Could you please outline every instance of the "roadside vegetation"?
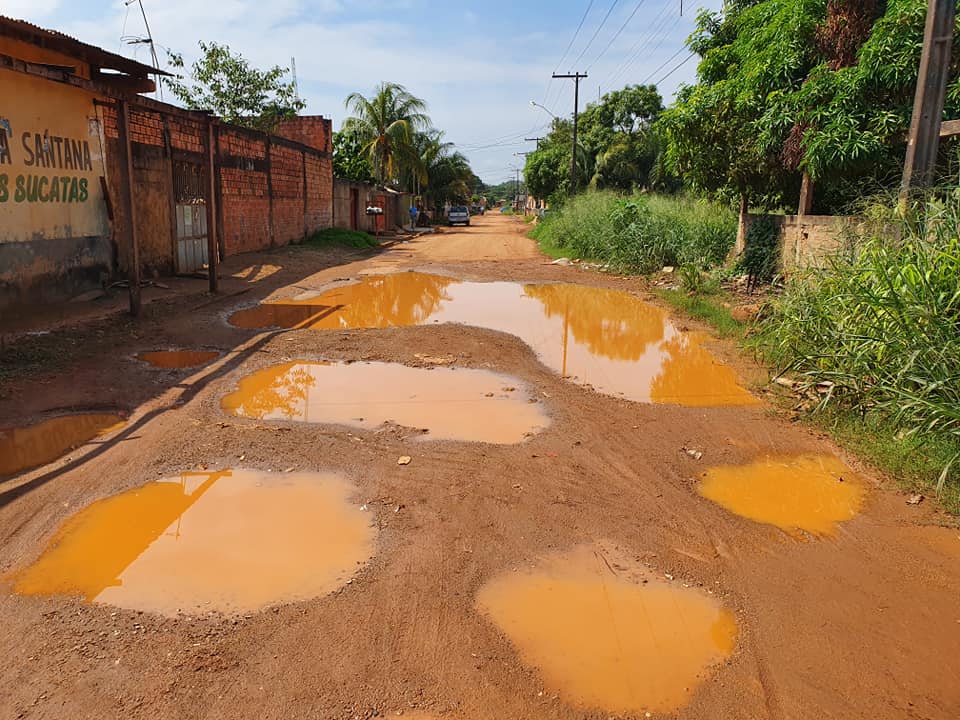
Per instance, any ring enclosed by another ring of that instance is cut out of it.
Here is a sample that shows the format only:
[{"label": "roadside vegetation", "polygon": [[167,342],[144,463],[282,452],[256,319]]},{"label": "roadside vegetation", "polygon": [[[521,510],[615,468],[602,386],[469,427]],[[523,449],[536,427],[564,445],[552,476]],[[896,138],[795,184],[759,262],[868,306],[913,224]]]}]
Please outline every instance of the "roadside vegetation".
[{"label": "roadside vegetation", "polygon": [[308,237],[302,245],[315,248],[319,247],[342,246],[361,249],[366,248],[373,248],[381,246],[378,239],[368,233],[333,227],[317,232]]},{"label": "roadside vegetation", "polygon": [[835,408],[869,418],[872,425],[892,431],[895,442],[914,437],[930,448],[941,465],[936,476],[935,491],[941,494],[960,456],[960,223],[960,197],[954,195],[945,200],[932,198],[904,217],[893,208],[875,210],[862,231],[849,238],[848,248],[829,257],[825,267],[792,275],[781,294],[774,298],[755,338],[755,346],[774,367],[817,389],[819,409]]},{"label": "roadside vegetation", "polygon": [[[604,96],[584,111],[575,156],[571,148],[569,120],[557,119],[549,135],[527,159],[525,176],[531,192],[550,201],[550,212],[531,232],[546,254],[598,261],[619,272],[656,273],[654,291],[665,301],[744,344],[768,365],[786,407],[914,489],[937,494],[948,509],[960,512],[960,212],[956,181],[960,145],[955,138],[943,141],[936,173],[950,188],[931,192],[905,213],[895,201],[905,150],[926,14],[925,0],[811,3],[792,0],[727,3],[725,14],[702,11],[687,46],[699,59],[696,83],[680,88],[671,107],[663,108],[655,86],[630,86]],[[820,267],[782,277],[780,226],[769,216],[756,217],[747,230],[743,253],[731,259],[738,210],[793,215],[798,209],[802,182],[813,188],[813,214],[857,215],[862,219]],[[960,117],[960,65],[953,63],[947,89],[945,118]],[[576,156],[578,184],[570,188],[569,167]],[[960,57],[960,35],[954,35],[953,57]]]},{"label": "roadside vegetation", "polygon": [[691,265],[707,269],[722,263],[734,244],[737,224],[736,217],[730,209],[706,200],[696,200],[681,196],[660,196],[635,193],[624,196],[612,191],[597,191],[578,195],[540,222],[532,231],[532,237],[550,247],[567,251],[571,256],[601,262],[616,271],[647,273],[669,266]]}]

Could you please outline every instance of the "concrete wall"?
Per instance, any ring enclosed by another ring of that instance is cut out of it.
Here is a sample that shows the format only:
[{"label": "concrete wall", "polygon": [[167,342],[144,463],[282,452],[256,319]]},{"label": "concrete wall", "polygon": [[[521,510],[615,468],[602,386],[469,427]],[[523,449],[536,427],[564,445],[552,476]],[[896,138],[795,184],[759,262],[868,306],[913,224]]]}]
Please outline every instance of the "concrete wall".
[{"label": "concrete wall", "polygon": [[0,109],[0,306],[30,302],[56,300],[94,286],[111,271],[112,257],[109,222],[100,178],[107,175],[101,127],[94,102],[98,95],[80,88],[58,84],[10,70],[0,68],[0,96],[10,99]]},{"label": "concrete wall", "polygon": [[[817,267],[823,264],[826,258],[842,247],[845,232],[860,225],[861,219],[853,216],[781,215],[770,216],[780,228],[780,266],[784,273],[809,267]],[[764,215],[754,214],[741,215],[740,224],[744,235],[751,224]],[[742,252],[742,246],[737,246],[737,253]]]}]

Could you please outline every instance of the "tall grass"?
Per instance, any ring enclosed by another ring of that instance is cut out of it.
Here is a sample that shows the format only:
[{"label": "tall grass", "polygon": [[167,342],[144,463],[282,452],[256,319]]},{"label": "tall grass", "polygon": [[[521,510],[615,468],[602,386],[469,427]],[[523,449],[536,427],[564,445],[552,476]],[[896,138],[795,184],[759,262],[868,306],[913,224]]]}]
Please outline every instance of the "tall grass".
[{"label": "tall grass", "polygon": [[564,249],[572,256],[605,262],[617,271],[645,273],[657,270],[666,265],[693,265],[706,269],[722,262],[734,243],[736,232],[736,216],[728,209],[712,203],[680,197],[637,195],[624,197],[612,192],[589,192],[574,197],[553,214],[549,214],[530,234],[547,247]]},{"label": "tall grass", "polygon": [[759,349],[782,371],[791,371],[824,390],[821,406],[832,404],[879,416],[913,437],[956,448],[938,478],[937,491],[941,492],[960,453],[960,227],[960,196],[928,202],[904,216],[892,209],[876,212],[845,250],[829,258],[825,267],[794,277],[773,307],[758,336]]}]

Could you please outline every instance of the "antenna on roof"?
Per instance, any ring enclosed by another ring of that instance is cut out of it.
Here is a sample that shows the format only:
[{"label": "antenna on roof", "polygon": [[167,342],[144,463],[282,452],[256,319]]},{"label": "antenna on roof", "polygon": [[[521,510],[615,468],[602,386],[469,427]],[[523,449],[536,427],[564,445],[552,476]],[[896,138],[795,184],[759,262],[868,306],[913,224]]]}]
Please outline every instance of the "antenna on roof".
[{"label": "antenna on roof", "polygon": [[295,57],[291,57],[291,62],[292,82],[295,100],[299,101],[300,99],[297,78],[296,64]]},{"label": "antenna on roof", "polygon": [[[124,4],[128,7],[132,4],[136,2],[139,6],[144,23],[147,35],[146,37],[128,36],[120,39],[131,45],[144,44],[149,45],[152,64],[155,69],[159,71],[159,62],[154,43],[142,0],[124,0]],[[162,85],[160,80],[159,73],[155,77],[157,91],[161,100],[163,99]]]}]

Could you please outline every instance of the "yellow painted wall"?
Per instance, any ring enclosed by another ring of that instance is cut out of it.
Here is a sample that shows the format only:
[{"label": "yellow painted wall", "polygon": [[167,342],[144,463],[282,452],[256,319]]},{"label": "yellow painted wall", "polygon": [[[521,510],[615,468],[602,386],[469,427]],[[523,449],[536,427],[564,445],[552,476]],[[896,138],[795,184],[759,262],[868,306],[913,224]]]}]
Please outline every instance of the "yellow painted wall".
[{"label": "yellow painted wall", "polygon": [[81,89],[7,70],[0,69],[0,244],[105,235],[108,231],[108,221],[100,180],[106,173],[103,155],[102,128],[91,94]]},{"label": "yellow painted wall", "polygon": [[71,66],[75,68],[74,75],[90,80],[90,69],[89,65],[67,55],[18,40],[12,38],[0,36],[0,55],[6,55],[27,62],[63,66]]}]

